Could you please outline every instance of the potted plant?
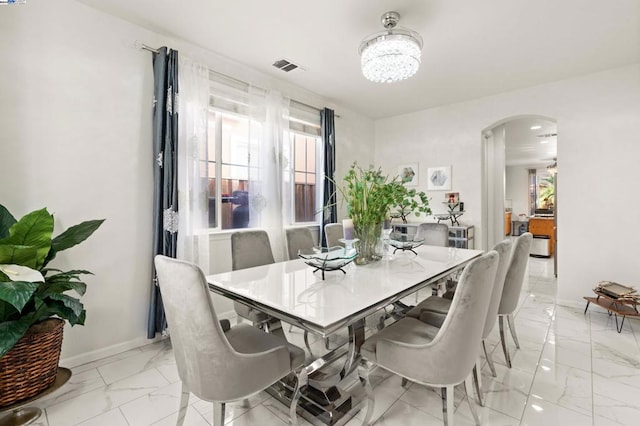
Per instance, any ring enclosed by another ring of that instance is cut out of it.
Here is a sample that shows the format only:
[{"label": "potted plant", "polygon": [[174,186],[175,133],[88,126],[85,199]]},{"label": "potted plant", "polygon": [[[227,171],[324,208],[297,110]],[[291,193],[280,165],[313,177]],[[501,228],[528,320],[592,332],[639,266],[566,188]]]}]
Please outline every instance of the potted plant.
[{"label": "potted plant", "polygon": [[338,187],[347,205],[348,216],[353,220],[355,238],[359,239],[358,250],[357,264],[365,264],[379,259],[378,246],[383,222],[389,217],[390,209],[396,206],[417,211],[430,212],[427,195],[406,188],[403,181],[398,176],[391,178],[383,174],[381,168],[374,169],[372,165],[367,169],[363,169],[354,162],[344,179],[344,185]]},{"label": "potted plant", "polygon": [[[82,297],[87,285],[79,279],[81,275],[92,274],[88,271],[76,269],[65,272],[48,266],[60,251],[68,249],[84,241],[102,224],[104,220],[86,221],[71,227],[54,238],[54,217],[45,208],[31,212],[17,221],[4,206],[0,204],[0,336],[0,407],[34,395],[47,388],[55,379],[61,344],[64,321],[68,321],[71,325],[84,325],[86,312],[80,300],[66,293],[73,291]],[[42,345],[57,345],[57,354],[38,354],[36,348],[30,346],[30,342],[38,342]],[[34,371],[33,365],[21,366],[16,364],[22,362],[33,364],[42,360],[49,364],[41,366],[45,371],[26,374],[27,370]],[[16,387],[27,386],[18,393]],[[28,383],[30,376],[36,376],[31,378],[35,383]]]}]

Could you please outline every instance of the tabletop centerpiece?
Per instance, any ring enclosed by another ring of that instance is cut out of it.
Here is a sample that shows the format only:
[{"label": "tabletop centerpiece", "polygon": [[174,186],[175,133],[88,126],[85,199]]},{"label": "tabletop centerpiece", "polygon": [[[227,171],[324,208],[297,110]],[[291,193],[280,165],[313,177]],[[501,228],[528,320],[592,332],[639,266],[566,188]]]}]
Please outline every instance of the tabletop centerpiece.
[{"label": "tabletop centerpiece", "polygon": [[338,188],[347,204],[347,213],[353,224],[355,238],[359,240],[356,244],[358,255],[354,262],[359,265],[363,265],[379,260],[381,256],[379,250],[383,222],[388,219],[393,209],[402,211],[404,220],[412,212],[417,216],[421,213],[430,213],[428,197],[422,192],[418,192],[414,189],[408,189],[405,185],[406,181],[397,176],[390,178],[382,173],[382,169],[371,166],[365,170],[354,162],[343,180],[344,184]]}]

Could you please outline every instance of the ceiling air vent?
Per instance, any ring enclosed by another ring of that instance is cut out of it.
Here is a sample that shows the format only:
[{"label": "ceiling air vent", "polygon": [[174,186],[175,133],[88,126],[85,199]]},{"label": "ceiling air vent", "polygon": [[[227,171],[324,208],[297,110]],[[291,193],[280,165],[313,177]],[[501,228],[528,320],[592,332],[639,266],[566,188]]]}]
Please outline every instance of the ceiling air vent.
[{"label": "ceiling air vent", "polygon": [[298,68],[299,68],[299,66],[285,59],[281,59],[273,63],[273,66],[285,72],[289,72]]},{"label": "ceiling air vent", "polygon": [[537,135],[537,137],[542,138],[556,137],[557,135],[557,133],[549,133],[545,134]]}]

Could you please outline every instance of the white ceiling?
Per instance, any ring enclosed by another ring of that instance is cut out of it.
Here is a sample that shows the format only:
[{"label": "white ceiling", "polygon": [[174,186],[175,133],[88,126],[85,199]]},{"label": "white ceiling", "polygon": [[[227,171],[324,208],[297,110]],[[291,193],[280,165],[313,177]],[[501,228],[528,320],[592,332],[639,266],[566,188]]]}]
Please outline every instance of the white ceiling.
[{"label": "white ceiling", "polygon": [[555,122],[544,119],[532,117],[525,117],[512,120],[504,124],[505,128],[505,164],[508,166],[525,166],[538,168],[545,167],[554,163],[557,156],[557,127]]},{"label": "white ceiling", "polygon": [[[191,0],[77,0],[160,33],[181,38],[259,70],[310,90],[375,119],[512,90],[606,69],[640,62],[640,0],[457,0],[324,0],[318,1],[282,0],[237,0],[233,1]],[[366,36],[381,30],[380,16],[389,9],[401,13],[400,25],[419,32],[424,40],[422,67],[416,76],[403,82],[392,84],[376,84],[365,80],[360,71],[358,51],[359,42]],[[288,74],[273,68],[271,64],[282,57],[303,66],[306,71],[294,71]]]}]

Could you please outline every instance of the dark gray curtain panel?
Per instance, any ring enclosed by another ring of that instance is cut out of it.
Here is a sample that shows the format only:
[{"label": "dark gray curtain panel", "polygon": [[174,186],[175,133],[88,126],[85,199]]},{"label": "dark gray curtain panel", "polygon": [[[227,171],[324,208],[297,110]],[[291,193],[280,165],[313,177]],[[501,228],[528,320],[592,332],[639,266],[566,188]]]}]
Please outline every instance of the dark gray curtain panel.
[{"label": "dark gray curtain panel", "polygon": [[156,272],[153,263],[153,257],[158,254],[176,258],[178,222],[177,167],[178,113],[178,52],[161,46],[157,53],[153,53],[154,88],[153,111],[153,161],[154,169],[153,234],[153,255],[151,262],[152,271],[151,294],[151,301],[148,316],[148,324],[147,337],[151,339],[165,330],[167,326],[165,314],[159,288],[156,281]]},{"label": "dark gray curtain panel", "polygon": [[338,221],[337,216],[335,174],[335,134],[334,111],[325,107],[321,112],[321,135],[323,144],[324,156],[323,208],[322,213],[322,219],[320,233],[321,246],[327,246],[326,236],[324,230],[324,225]]}]

